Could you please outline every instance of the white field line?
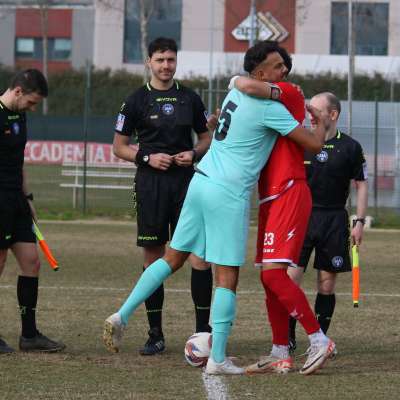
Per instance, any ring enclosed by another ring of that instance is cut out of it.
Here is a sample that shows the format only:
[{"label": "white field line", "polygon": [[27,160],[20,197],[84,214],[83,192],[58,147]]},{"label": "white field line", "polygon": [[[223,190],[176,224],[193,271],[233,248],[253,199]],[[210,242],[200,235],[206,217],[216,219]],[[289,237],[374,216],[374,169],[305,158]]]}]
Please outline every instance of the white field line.
[{"label": "white field line", "polygon": [[[128,288],[101,287],[86,286],[40,286],[40,290],[65,290],[88,291],[123,292],[129,292]],[[400,294],[392,293],[360,293],[361,296],[370,297],[377,297],[400,298]],[[264,291],[256,290],[239,290],[237,295],[252,295],[254,294],[259,295],[264,294]],[[166,288],[165,291],[172,293],[190,293],[190,289],[180,289]],[[14,285],[0,285],[0,289],[14,289],[17,287]],[[336,295],[341,296],[352,296],[352,293],[348,292],[337,292]],[[305,291],[306,295],[312,295],[316,294],[316,292]]]},{"label": "white field line", "polygon": [[203,370],[202,374],[202,378],[207,395],[207,400],[229,400],[229,397],[227,385],[223,382],[223,377],[219,376],[211,375],[206,374]]},{"label": "white field line", "polygon": [[[40,223],[47,224],[58,224],[63,225],[61,224],[70,225],[111,225],[122,226],[120,225],[131,226],[136,225],[136,221],[132,220],[123,221],[119,220],[112,220],[97,218],[99,219],[95,219],[85,220],[65,220],[67,221],[61,220],[40,220]],[[383,232],[400,233],[400,229],[371,228],[366,229],[367,232]],[[257,226],[251,225],[249,229],[256,230]]]}]

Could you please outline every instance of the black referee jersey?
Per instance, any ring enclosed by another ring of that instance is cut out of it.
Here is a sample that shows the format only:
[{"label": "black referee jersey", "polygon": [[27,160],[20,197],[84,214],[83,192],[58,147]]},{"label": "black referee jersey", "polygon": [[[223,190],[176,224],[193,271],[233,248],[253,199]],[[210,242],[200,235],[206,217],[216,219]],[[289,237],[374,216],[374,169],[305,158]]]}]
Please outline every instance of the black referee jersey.
[{"label": "black referee jersey", "polygon": [[129,96],[123,104],[117,118],[115,129],[117,133],[128,136],[136,135],[141,150],[148,154],[161,153],[173,155],[183,151],[187,151],[193,149],[192,129],[198,134],[207,131],[206,110],[199,96],[193,91],[174,81],[173,87],[164,91],[155,89],[148,83]]},{"label": "black referee jersey", "polygon": [[367,179],[367,171],[365,159],[361,145],[355,140],[346,134],[338,130],[336,135],[325,143],[321,152],[315,155],[307,153],[305,155],[305,163],[308,183],[312,193],[313,208],[327,208],[331,209],[344,208],[349,194],[351,180],[363,181]]},{"label": "black referee jersey", "polygon": [[4,104],[0,102],[0,190],[22,190],[22,183],[23,179],[22,175],[24,159],[24,152],[27,139],[26,118],[25,113],[19,113],[9,110]]}]

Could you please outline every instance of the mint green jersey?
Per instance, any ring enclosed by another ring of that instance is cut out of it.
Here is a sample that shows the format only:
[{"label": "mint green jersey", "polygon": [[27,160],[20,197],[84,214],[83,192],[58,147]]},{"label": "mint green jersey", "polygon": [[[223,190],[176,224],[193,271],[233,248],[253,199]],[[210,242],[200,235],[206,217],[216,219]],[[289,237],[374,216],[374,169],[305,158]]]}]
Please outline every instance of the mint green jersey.
[{"label": "mint green jersey", "polygon": [[298,123],[281,103],[276,101],[266,100],[251,97],[233,88],[228,94],[223,102],[222,109],[210,148],[199,164],[198,169],[205,173],[212,181],[222,185],[239,196],[249,197],[254,186],[258,179],[261,170],[267,161],[279,134],[285,136],[297,127]]}]

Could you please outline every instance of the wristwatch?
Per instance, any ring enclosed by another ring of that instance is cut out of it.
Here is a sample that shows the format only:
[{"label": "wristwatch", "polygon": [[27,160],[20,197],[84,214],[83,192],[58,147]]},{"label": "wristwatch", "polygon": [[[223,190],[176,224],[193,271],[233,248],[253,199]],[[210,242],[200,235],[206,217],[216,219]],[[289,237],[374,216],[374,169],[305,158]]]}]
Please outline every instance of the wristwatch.
[{"label": "wristwatch", "polygon": [[358,218],[358,217],[354,219],[353,222],[353,227],[355,227],[358,221],[359,222],[364,226],[365,224],[365,218]]}]

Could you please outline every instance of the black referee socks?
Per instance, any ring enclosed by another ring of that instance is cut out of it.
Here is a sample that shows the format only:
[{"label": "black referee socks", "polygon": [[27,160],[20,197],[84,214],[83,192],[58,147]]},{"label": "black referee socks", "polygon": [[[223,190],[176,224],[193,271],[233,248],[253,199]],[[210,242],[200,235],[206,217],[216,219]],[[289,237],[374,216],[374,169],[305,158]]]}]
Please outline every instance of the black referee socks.
[{"label": "black referee socks", "polygon": [[19,276],[17,284],[17,296],[20,310],[22,325],[22,336],[26,338],[32,338],[37,335],[36,322],[36,318],[35,314],[38,296],[38,277],[33,277]]},{"label": "black referee socks", "polygon": [[206,270],[199,270],[192,268],[191,279],[191,293],[195,308],[196,322],[196,332],[211,332],[211,328],[209,325],[210,310],[212,293],[213,281],[212,269],[211,267]]},{"label": "black referee socks", "polygon": [[325,295],[318,292],[315,302],[315,313],[322,330],[326,335],[334,312],[336,301],[335,294]]},{"label": "black referee socks", "polygon": [[[148,322],[149,322],[150,329],[154,328],[158,328],[162,334],[162,313],[164,298],[164,285],[160,285],[156,290],[145,302],[146,309],[147,313]],[[145,269],[143,267],[143,272]]]}]

